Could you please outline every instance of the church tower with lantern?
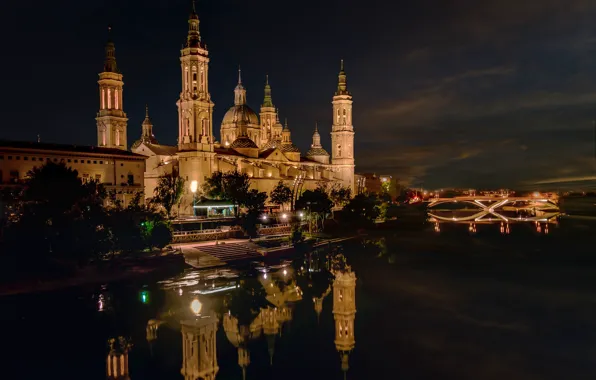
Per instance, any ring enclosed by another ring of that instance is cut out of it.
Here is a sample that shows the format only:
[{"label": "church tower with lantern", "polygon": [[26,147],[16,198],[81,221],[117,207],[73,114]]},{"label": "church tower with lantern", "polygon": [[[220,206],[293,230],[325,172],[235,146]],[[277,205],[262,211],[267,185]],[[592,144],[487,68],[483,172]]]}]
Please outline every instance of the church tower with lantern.
[{"label": "church tower with lantern", "polygon": [[189,28],[186,43],[182,49],[180,60],[181,64],[182,86],[179,100],[177,102],[179,121],[179,134],[178,143],[180,150],[188,150],[213,151],[213,142],[212,115],[214,104],[208,89],[208,78],[209,60],[207,47],[201,40],[199,29],[199,19],[193,3],[193,7],[188,22]]},{"label": "church tower with lantern", "polygon": [[337,168],[336,177],[341,181],[342,185],[351,188],[354,193],[354,170],[355,166],[354,153],[354,129],[352,123],[352,97],[350,93],[347,89],[347,77],[344,68],[343,60],[341,60],[341,65],[338,80],[338,86],[332,101],[333,109],[333,121],[331,134],[332,146],[332,163]]},{"label": "church tower with lantern", "polygon": [[[189,27],[186,43],[182,49],[180,58],[182,86],[180,97],[177,102],[179,123],[178,151],[179,175],[189,184],[196,183],[198,188],[201,188],[205,181],[213,172],[218,170],[214,150],[214,140],[212,124],[213,109],[214,105],[208,87],[209,60],[207,46],[202,42],[199,30],[199,20],[193,1],[193,6],[188,22]],[[192,207],[194,194],[187,188],[183,196],[182,204]],[[182,210],[183,213],[193,214],[195,211]]]},{"label": "church tower with lantern", "polygon": [[[123,150],[127,150],[127,123],[128,119],[123,110],[123,77],[120,73],[116,64],[115,47],[110,34],[105,50],[106,55],[103,72],[100,73],[98,82],[99,86],[100,107],[96,117],[98,146],[108,148],[114,148]],[[111,27],[109,31],[111,35]]]}]

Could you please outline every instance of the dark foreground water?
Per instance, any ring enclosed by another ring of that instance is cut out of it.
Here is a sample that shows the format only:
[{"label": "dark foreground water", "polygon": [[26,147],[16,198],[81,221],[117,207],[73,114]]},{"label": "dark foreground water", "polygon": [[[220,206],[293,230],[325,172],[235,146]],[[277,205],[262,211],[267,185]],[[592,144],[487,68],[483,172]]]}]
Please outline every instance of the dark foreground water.
[{"label": "dark foreground water", "polygon": [[[254,264],[252,270],[188,271],[172,278],[110,284],[95,288],[0,299],[3,344],[2,357],[2,378],[105,379],[109,338],[125,337],[134,345],[129,353],[130,379],[182,379],[182,346],[181,321],[195,319],[189,305],[195,298],[201,301],[203,314],[217,314],[216,357],[219,369],[215,379],[243,379],[265,379],[439,379],[587,379],[596,376],[596,269],[594,231],[591,225],[565,224],[550,228],[548,235],[538,234],[531,228],[514,227],[508,236],[500,235],[497,227],[480,226],[476,235],[470,235],[465,227],[418,230],[387,231],[339,247],[312,252],[292,262]],[[353,286],[350,270],[357,279]]]}]

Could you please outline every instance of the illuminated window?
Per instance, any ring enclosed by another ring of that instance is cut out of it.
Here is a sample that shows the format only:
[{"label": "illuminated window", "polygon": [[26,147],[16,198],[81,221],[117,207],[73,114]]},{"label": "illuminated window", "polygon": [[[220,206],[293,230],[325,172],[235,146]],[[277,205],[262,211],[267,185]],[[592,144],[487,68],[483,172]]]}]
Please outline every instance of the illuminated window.
[{"label": "illuminated window", "polygon": [[341,110],[337,109],[337,120],[338,124],[340,120],[340,111]]},{"label": "illuminated window", "polygon": [[103,146],[107,145],[106,144],[106,129],[105,127],[101,129],[102,143]]},{"label": "illuminated window", "polygon": [[115,142],[118,147],[120,144],[120,130],[116,129],[116,133]]},{"label": "illuminated window", "polygon": [[119,109],[119,93],[118,89],[115,89],[114,93],[115,97],[115,109]]},{"label": "illuminated window", "polygon": [[108,88],[107,93],[107,108],[110,109],[111,109],[111,90],[112,89]]},{"label": "illuminated window", "polygon": [[102,88],[101,93],[101,108],[104,109],[105,109],[105,89]]}]

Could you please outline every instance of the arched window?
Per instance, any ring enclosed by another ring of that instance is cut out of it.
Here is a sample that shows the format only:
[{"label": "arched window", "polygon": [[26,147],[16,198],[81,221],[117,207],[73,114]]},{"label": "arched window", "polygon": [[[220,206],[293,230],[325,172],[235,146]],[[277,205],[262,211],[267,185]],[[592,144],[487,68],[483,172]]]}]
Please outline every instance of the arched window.
[{"label": "arched window", "polygon": [[339,143],[337,146],[338,157],[341,157],[341,153],[342,153],[341,149],[341,145]]},{"label": "arched window", "polygon": [[119,93],[118,89],[116,89],[114,90],[115,100],[115,109],[119,109]]},{"label": "arched window", "polygon": [[340,119],[340,111],[338,107],[337,112],[337,123],[339,123]]},{"label": "arched window", "polygon": [[101,93],[101,109],[105,109],[105,88],[102,88]]},{"label": "arched window", "polygon": [[347,120],[346,111],[344,108],[343,113],[343,121],[342,119],[344,126],[346,123],[346,118]]},{"label": "arched window", "polygon": [[111,109],[111,90],[109,87],[107,90],[107,104],[108,102],[107,107],[109,109]]}]

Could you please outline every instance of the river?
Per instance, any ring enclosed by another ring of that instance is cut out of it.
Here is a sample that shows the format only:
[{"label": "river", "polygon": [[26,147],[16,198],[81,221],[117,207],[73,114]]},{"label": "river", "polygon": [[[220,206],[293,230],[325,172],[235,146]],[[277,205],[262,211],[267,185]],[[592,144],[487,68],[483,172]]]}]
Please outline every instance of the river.
[{"label": "river", "polygon": [[[590,226],[562,223],[545,234],[536,232],[533,226],[512,228],[511,234],[501,235],[498,227],[484,226],[472,235],[467,227],[435,231],[432,227],[408,230],[386,230],[334,247],[316,250],[292,260],[263,264],[253,263],[250,268],[222,268],[215,270],[189,270],[169,278],[152,278],[44,294],[1,298],[3,337],[3,378],[106,379],[109,339],[123,337],[133,346],[128,352],[128,370],[130,379],[183,379],[183,342],[180,325],[203,319],[217,327],[214,374],[216,379],[357,379],[380,378],[427,379],[568,379],[592,378],[596,370],[596,267],[593,230]],[[195,299],[201,303],[200,317],[190,307]],[[120,353],[117,341],[113,346],[115,355]]]}]

